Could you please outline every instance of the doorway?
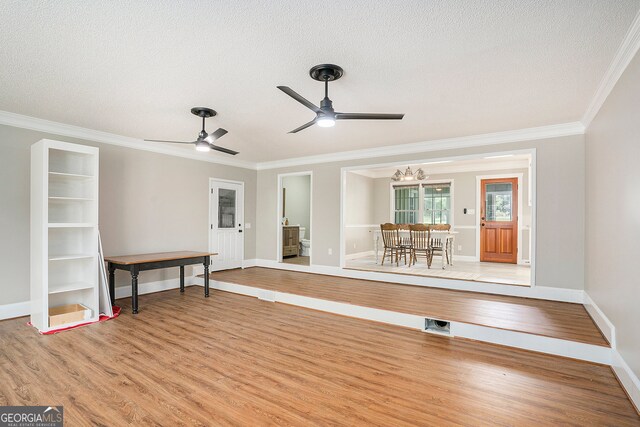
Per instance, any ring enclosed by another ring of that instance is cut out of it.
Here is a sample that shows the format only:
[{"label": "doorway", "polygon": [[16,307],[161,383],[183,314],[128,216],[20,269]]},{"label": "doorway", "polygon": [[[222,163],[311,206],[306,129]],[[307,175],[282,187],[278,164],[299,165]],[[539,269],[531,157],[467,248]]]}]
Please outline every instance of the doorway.
[{"label": "doorway", "polygon": [[310,171],[302,172],[283,174],[278,175],[278,209],[277,258],[278,262],[298,266],[311,266],[312,246],[312,196],[312,175]]},{"label": "doorway", "polygon": [[518,177],[508,178],[482,179],[481,184],[480,213],[480,262],[488,262],[517,264],[518,254]]},{"label": "doorway", "polygon": [[211,257],[211,270],[216,271],[237,268],[241,268],[244,256],[244,182],[215,179],[210,179],[210,219],[209,250],[219,255]]}]

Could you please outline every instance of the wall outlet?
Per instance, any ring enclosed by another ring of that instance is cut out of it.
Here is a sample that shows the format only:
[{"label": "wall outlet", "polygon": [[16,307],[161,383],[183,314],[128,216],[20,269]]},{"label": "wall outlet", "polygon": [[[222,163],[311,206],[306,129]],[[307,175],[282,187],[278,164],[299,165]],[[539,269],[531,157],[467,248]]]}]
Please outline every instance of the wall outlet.
[{"label": "wall outlet", "polygon": [[356,250],[357,245],[355,242],[353,245],[354,250],[355,248]]},{"label": "wall outlet", "polygon": [[457,250],[460,251],[462,251],[462,245],[458,245],[458,246]]},{"label": "wall outlet", "polygon": [[332,255],[332,248],[328,248],[328,255]]},{"label": "wall outlet", "polygon": [[251,229],[251,223],[245,223],[245,229]]}]

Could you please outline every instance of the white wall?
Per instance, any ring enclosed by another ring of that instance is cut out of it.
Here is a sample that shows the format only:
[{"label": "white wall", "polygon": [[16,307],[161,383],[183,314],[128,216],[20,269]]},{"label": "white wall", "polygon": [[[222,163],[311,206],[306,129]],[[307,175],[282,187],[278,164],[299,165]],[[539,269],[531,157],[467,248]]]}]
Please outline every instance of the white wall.
[{"label": "white wall", "polygon": [[588,129],[586,135],[586,290],[588,294],[615,326],[618,351],[637,376],[640,377],[640,281],[638,277],[638,264],[640,260],[640,96],[640,55],[637,54],[619,80]]},{"label": "white wall", "polygon": [[311,185],[311,175],[300,175],[298,176],[286,176],[282,178],[282,185],[285,190],[285,215],[289,220],[290,225],[299,225],[305,228],[305,239],[311,240],[310,218],[311,212],[310,208],[311,198]]},{"label": "white wall", "polygon": [[368,177],[353,173],[347,173],[346,177],[345,210],[345,249],[347,255],[364,252],[372,251],[374,247],[373,242],[372,225],[376,223],[373,221],[374,215],[374,198],[375,192],[373,179]]},{"label": "white wall", "polygon": [[[181,250],[208,250],[208,231],[209,177],[245,181],[245,221],[255,224],[256,204],[256,171],[87,141],[0,125],[0,222],[0,305],[28,301],[30,297],[29,283],[30,207],[30,145],[44,138],[100,147],[99,206],[99,226],[106,255],[114,255]],[[177,278],[178,268],[144,272],[140,273],[140,283]],[[252,228],[245,231],[245,259],[255,258],[256,229]],[[127,272],[117,271],[117,286],[130,286],[130,277]]]},{"label": "white wall", "polygon": [[584,135],[571,136],[469,148],[428,152],[424,153],[291,167],[258,171],[257,207],[260,214],[257,218],[256,256],[261,259],[275,260],[277,249],[276,229],[270,225],[276,223],[277,177],[279,173],[298,172],[308,170],[313,170],[313,206],[314,264],[332,266],[339,266],[340,241],[340,217],[341,167],[389,163],[405,163],[445,157],[488,153],[535,148],[537,167],[537,232],[536,285],[574,289],[584,289]]}]

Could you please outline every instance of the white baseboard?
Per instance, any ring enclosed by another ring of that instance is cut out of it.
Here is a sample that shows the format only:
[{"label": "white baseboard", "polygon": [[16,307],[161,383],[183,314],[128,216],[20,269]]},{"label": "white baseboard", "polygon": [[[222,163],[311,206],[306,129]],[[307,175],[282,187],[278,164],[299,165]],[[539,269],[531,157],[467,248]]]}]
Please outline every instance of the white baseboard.
[{"label": "white baseboard", "polygon": [[255,267],[257,263],[257,260],[255,259],[251,259],[247,260],[243,260],[242,265],[243,270],[244,268]]},{"label": "white baseboard", "polygon": [[30,314],[30,301],[23,301],[25,302],[14,303],[10,304],[0,305],[0,320],[1,320],[31,315]]},{"label": "white baseboard", "polygon": [[635,406],[636,410],[640,412],[640,380],[631,369],[616,349],[612,351],[612,368],[618,379],[629,396]]},{"label": "white baseboard", "polygon": [[409,285],[430,287],[504,295],[559,301],[583,304],[584,300],[584,291],[580,290],[541,286],[537,285],[532,287],[508,285],[496,283],[488,283],[430,277],[346,269],[338,267],[318,265],[303,266],[278,262],[274,260],[256,259],[255,266],[336,276],[384,282],[389,282]]},{"label": "white baseboard", "polygon": [[[174,279],[170,279],[159,281],[140,283],[138,286],[138,295],[142,295],[172,289],[178,289],[180,286],[180,281],[178,277]],[[118,287],[115,288],[115,299],[121,298],[130,297],[132,293],[130,284]],[[194,285],[196,276],[192,276],[190,277],[185,277],[185,287]]]},{"label": "white baseboard", "polygon": [[454,261],[473,262],[477,262],[480,260],[475,256],[470,256],[462,255],[458,255],[454,253],[453,259]]},{"label": "white baseboard", "polygon": [[527,350],[607,365],[611,365],[613,349],[607,347],[560,339],[538,335],[466,323],[452,322],[451,327],[452,334],[459,337]]},{"label": "white baseboard", "polygon": [[345,255],[345,259],[347,260],[351,260],[375,255],[375,251],[371,250],[370,251],[366,251],[355,253]]},{"label": "white baseboard", "polygon": [[585,290],[584,297],[584,304],[585,308],[589,314],[600,330],[609,342],[612,348],[616,350],[616,342],[615,327],[590,297]]},{"label": "white baseboard", "polygon": [[636,374],[631,369],[620,354],[617,349],[616,330],[614,325],[592,299],[585,290],[585,295],[584,306],[588,313],[610,343],[612,350],[612,356],[611,366],[618,379],[636,407],[636,410],[640,411],[640,381]]},{"label": "white baseboard", "polygon": [[[451,322],[451,335],[464,338],[565,357],[609,365],[612,361],[611,356],[612,349],[605,347],[558,339],[515,331],[511,331],[459,322]],[[427,314],[421,316],[362,306],[346,303],[264,289],[250,286],[212,280],[209,285],[214,289],[254,297],[266,301],[283,303],[341,315],[380,322],[420,330],[424,328],[425,317],[431,317]],[[198,278],[200,284],[202,279]]]}]

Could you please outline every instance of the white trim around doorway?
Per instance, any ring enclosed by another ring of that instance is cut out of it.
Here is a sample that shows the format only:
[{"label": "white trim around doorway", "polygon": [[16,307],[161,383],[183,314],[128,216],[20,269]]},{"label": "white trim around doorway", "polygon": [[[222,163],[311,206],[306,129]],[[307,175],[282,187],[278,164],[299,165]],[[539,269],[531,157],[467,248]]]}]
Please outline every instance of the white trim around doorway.
[{"label": "white trim around doorway", "polygon": [[[310,202],[309,210],[310,212],[308,236],[312,236],[311,232],[313,225],[313,171],[300,171],[302,172],[282,173],[277,175],[278,190],[277,195],[277,210],[276,223],[277,231],[276,254],[275,258],[277,263],[283,263],[282,254],[282,201],[283,177],[300,176],[310,176]],[[314,251],[313,246],[313,236],[310,250],[309,265],[310,266],[296,265],[296,267],[303,270],[308,269],[313,265],[313,255]]]},{"label": "white trim around doorway", "polygon": [[[480,262],[480,233],[481,229],[480,225],[481,189],[481,182],[486,179],[517,178],[518,182],[518,198],[517,253],[517,264],[522,265],[527,264],[522,259],[523,230],[526,230],[522,227],[523,209],[523,177],[524,173],[507,173],[503,174],[476,175],[476,189],[475,193],[476,203],[476,211],[475,226],[476,234],[475,261]],[[531,211],[531,225],[529,231],[529,262],[531,266],[531,286],[535,286],[535,274],[534,261],[535,255],[533,251],[535,236],[535,189],[534,166],[530,168],[529,184],[527,190],[533,192],[527,196],[532,200]],[[532,155],[532,164],[535,160],[535,155]]]},{"label": "white trim around doorway", "polygon": [[245,185],[244,181],[239,181],[224,179],[210,177],[209,179],[208,194],[207,194],[209,202],[208,213],[208,219],[207,223],[208,227],[207,234],[208,232],[208,248],[210,252],[213,246],[212,219],[213,208],[212,197],[212,190],[214,187],[214,182],[240,185],[242,189],[242,211],[240,217],[242,222],[241,223],[242,235],[241,239],[242,251],[241,249],[242,257],[241,264],[242,268],[245,268],[245,260],[244,262],[245,254],[245,223],[245,214],[244,210],[245,206]]}]

